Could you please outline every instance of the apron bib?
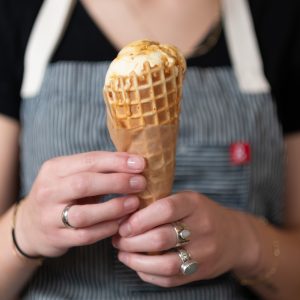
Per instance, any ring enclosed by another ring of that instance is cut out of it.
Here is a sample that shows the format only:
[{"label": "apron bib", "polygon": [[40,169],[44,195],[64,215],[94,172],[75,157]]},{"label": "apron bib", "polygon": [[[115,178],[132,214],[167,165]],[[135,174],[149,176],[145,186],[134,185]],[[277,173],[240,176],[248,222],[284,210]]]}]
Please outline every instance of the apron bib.
[{"label": "apron bib", "polygon": [[[245,0],[237,1],[233,5],[231,0],[223,0],[225,30],[234,69],[227,67],[202,69],[198,67],[192,67],[188,69],[184,86],[177,152],[176,174],[174,184],[174,192],[189,189],[200,192],[225,206],[249,212],[266,217],[273,222],[280,223],[281,215],[283,160],[283,140],[274,105],[269,92],[269,87],[263,75],[261,61],[248,7]],[[31,35],[25,57],[25,72],[22,90],[23,100],[21,110],[22,133],[21,140],[21,192],[23,197],[28,194],[43,162],[53,157],[95,150],[115,151],[106,128],[106,109],[101,92],[109,62],[90,63],[82,62],[60,62],[49,64],[49,60],[63,33],[76,1],[65,0],[49,0],[44,2]],[[247,289],[242,287],[228,274],[212,280],[198,282],[172,289],[161,288],[145,283],[132,271],[118,261],[109,238],[91,246],[74,248],[60,258],[47,259],[44,264],[36,273],[22,294],[23,299],[147,299],[201,299],[205,300],[214,299],[254,299]],[[46,20],[55,16],[58,20],[55,26],[47,29],[47,36],[50,41],[44,55],[36,59],[36,52],[44,37]],[[59,14],[57,10],[57,1],[63,4]]]}]

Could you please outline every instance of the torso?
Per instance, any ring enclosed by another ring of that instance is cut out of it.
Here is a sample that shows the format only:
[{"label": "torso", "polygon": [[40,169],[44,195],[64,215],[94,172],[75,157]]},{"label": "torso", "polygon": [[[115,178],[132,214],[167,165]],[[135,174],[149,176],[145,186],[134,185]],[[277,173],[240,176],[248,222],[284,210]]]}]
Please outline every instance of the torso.
[{"label": "torso", "polygon": [[[181,109],[180,132],[178,139],[176,172],[173,192],[189,189],[203,193],[222,205],[264,216],[272,221],[280,221],[281,179],[282,139],[271,97],[266,93],[244,93],[240,90],[235,73],[229,66],[225,67],[203,68],[199,65],[190,67],[186,75]],[[76,61],[58,61],[51,63],[47,69],[41,89],[35,97],[23,99],[21,108],[22,122],[21,159],[21,183],[23,196],[29,193],[38,171],[43,162],[53,157],[96,150],[114,150],[107,131],[104,102],[101,98],[101,91],[109,61],[90,62]],[[218,299],[227,300],[238,299],[242,300],[255,299],[246,289],[241,288],[234,278],[227,274],[208,282],[202,281],[173,289],[164,289],[142,282],[135,273],[120,263],[109,239],[88,247],[74,248],[61,258],[47,260],[31,280],[23,294],[23,299],[37,299],[41,294],[49,299],[108,299],[137,300],[142,298],[146,300],[161,299]],[[95,5],[107,5],[107,10],[97,7],[103,18],[94,20],[103,21],[102,29],[118,49],[129,40],[139,38],[135,34],[133,21],[129,24],[130,17],[120,10],[110,20],[106,18],[108,7],[124,1],[99,1]],[[241,144],[251,149],[244,160],[234,163],[232,159],[232,150]],[[175,20],[170,17],[170,28],[177,28]],[[167,31],[156,31],[163,38]],[[120,32],[124,24],[128,25],[124,30],[124,37]],[[178,6],[190,1],[182,1],[176,0]],[[113,28],[110,37],[106,28]],[[175,1],[160,0],[166,4]],[[177,45],[184,37],[179,35]],[[151,3],[145,1],[139,1],[145,5]],[[164,27],[162,21],[156,26]],[[116,21],[114,27],[109,26]]]},{"label": "torso", "polygon": [[150,1],[130,0],[120,1],[80,0],[94,21],[101,29],[111,41],[118,50],[132,41],[146,38],[175,45],[181,49],[186,56],[190,56],[196,47],[211,29],[220,19],[220,5],[218,0],[190,0],[186,1],[154,0]]}]

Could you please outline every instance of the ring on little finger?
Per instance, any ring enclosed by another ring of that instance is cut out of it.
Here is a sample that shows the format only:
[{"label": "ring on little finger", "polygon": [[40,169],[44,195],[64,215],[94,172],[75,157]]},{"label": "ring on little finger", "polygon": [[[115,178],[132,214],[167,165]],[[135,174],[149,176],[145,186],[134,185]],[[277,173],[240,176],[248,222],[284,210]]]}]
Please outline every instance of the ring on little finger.
[{"label": "ring on little finger", "polygon": [[181,267],[180,265],[180,270],[183,275],[190,275],[194,273],[198,270],[199,264],[197,261],[193,260],[192,259],[189,253],[183,248],[178,248],[177,251],[180,258],[182,262]]},{"label": "ring on little finger", "polygon": [[61,216],[62,222],[66,228],[70,228],[75,229],[75,227],[70,224],[68,219],[69,215],[69,209],[70,209],[72,205],[67,205],[63,210]]},{"label": "ring on little finger", "polygon": [[176,234],[176,243],[175,247],[182,247],[182,246],[187,244],[190,241],[189,238],[191,234],[190,230],[187,229],[186,226],[178,222],[172,224],[174,230]]}]

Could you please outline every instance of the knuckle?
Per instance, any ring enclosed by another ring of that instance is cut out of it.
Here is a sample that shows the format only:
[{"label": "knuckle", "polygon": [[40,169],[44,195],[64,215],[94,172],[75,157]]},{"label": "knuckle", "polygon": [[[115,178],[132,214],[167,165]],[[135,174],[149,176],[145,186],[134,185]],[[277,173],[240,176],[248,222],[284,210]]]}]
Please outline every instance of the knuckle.
[{"label": "knuckle", "polygon": [[163,287],[168,288],[174,287],[176,285],[173,279],[171,278],[166,278],[164,279],[163,279],[160,285]]},{"label": "knuckle", "polygon": [[202,200],[200,194],[196,192],[187,190],[178,194],[183,194],[183,196],[185,200],[191,208],[193,210],[194,210],[198,207]]},{"label": "knuckle", "polygon": [[138,227],[139,231],[140,232],[141,232],[145,230],[145,225],[142,221],[140,215],[137,213],[133,215],[129,218],[129,220],[127,221],[131,228],[137,229]]},{"label": "knuckle", "polygon": [[130,190],[129,177],[129,175],[120,173],[118,174],[110,174],[111,178],[110,177],[110,181],[112,188],[112,192],[115,193],[121,193],[126,192]]},{"label": "knuckle", "polygon": [[117,162],[120,166],[121,164],[122,169],[127,170],[128,170],[129,166],[128,164],[128,160],[130,156],[127,152],[119,152],[117,155],[116,160],[116,164]]},{"label": "knuckle", "polygon": [[159,201],[157,201],[157,202],[160,207],[159,208],[160,210],[158,211],[161,211],[167,220],[172,220],[175,214],[175,209],[176,211],[175,203],[169,198],[167,198]]},{"label": "knuckle", "polygon": [[122,216],[124,213],[124,201],[120,201],[120,199],[116,199],[111,203],[113,206],[113,212],[114,216],[119,217],[117,216]]},{"label": "knuckle", "polygon": [[97,162],[98,158],[97,152],[88,152],[90,153],[86,153],[83,157],[83,164],[91,169],[93,169]]},{"label": "knuckle", "polygon": [[199,227],[203,234],[205,235],[209,235],[213,233],[214,232],[214,228],[212,220],[207,216],[203,216],[201,219],[201,223]]},{"label": "knuckle", "polygon": [[166,265],[164,271],[165,271],[165,275],[170,276],[177,275],[179,273],[179,269],[178,262],[177,260],[170,260]]},{"label": "knuckle", "polygon": [[206,262],[201,263],[201,274],[199,279],[203,279],[212,277],[213,272],[212,274],[213,265],[215,265],[215,264],[210,262],[204,261]]},{"label": "knuckle", "polygon": [[216,257],[218,256],[218,248],[216,243],[214,242],[212,242],[208,244],[207,247],[207,254],[208,258],[212,259],[212,260]]},{"label": "knuckle", "polygon": [[128,154],[120,153],[116,153],[116,154],[110,157],[111,168],[112,167],[114,169],[121,169],[119,168],[126,170],[127,168],[127,161],[126,156],[127,158]]},{"label": "knuckle", "polygon": [[127,255],[126,258],[125,262],[126,260],[126,265],[132,268],[133,268],[134,264],[133,265],[133,260],[131,256],[132,255]]},{"label": "knuckle", "polygon": [[81,175],[77,175],[72,178],[71,185],[72,189],[79,195],[85,195],[87,194],[90,178],[89,180],[88,176]]},{"label": "knuckle", "polygon": [[194,205],[195,208],[198,204],[199,206],[199,199],[201,198],[199,194],[199,193],[193,191],[189,191],[188,193],[191,204]]},{"label": "knuckle", "polygon": [[87,225],[87,220],[86,215],[82,209],[78,209],[76,206],[72,206],[69,211],[69,220],[70,224],[71,224],[75,227],[83,227]]},{"label": "knuckle", "polygon": [[115,221],[109,221],[111,222],[106,222],[104,228],[101,233],[101,236],[98,238],[101,239],[106,238],[115,234],[118,232],[119,226],[117,222]]},{"label": "knuckle", "polygon": [[164,250],[168,249],[168,240],[163,233],[158,231],[159,232],[154,233],[152,237],[152,241],[153,247],[155,251]]},{"label": "knuckle", "polygon": [[52,166],[53,166],[54,159],[52,159],[45,161],[42,165],[40,171],[43,173],[47,173],[52,170]]},{"label": "knuckle", "polygon": [[153,279],[152,281],[150,275],[145,275],[144,273],[138,272],[137,273],[141,280],[147,283],[154,284]]},{"label": "knuckle", "polygon": [[190,198],[191,198],[195,201],[200,201],[198,200],[199,196],[199,193],[194,191],[187,191],[188,195],[189,193]]},{"label": "knuckle", "polygon": [[43,163],[40,169],[39,174],[41,174],[43,176],[47,176],[47,179],[49,179],[49,175],[51,175],[52,176],[57,174],[57,166],[58,166],[63,162],[64,158],[63,156],[59,157],[55,157],[48,160]]},{"label": "knuckle", "polygon": [[53,192],[52,188],[49,185],[45,184],[41,184],[37,187],[36,192],[36,200],[39,202],[43,202],[51,197],[51,196]]},{"label": "knuckle", "polygon": [[145,282],[149,282],[150,284],[149,280],[146,279],[148,278],[145,278],[143,273],[139,272],[137,272],[137,274],[141,280]]},{"label": "knuckle", "polygon": [[78,231],[77,229],[77,233],[78,243],[81,245],[86,245],[91,244],[96,241],[88,229],[79,229]]}]

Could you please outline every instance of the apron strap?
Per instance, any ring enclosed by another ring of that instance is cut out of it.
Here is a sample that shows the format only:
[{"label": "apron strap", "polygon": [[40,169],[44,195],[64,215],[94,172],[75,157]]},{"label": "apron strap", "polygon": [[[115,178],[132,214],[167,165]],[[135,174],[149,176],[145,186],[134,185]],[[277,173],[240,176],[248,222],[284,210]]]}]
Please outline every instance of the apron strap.
[{"label": "apron strap", "polygon": [[72,10],[75,6],[77,0],[45,0],[42,5],[32,30],[25,53],[24,64],[24,72],[21,90],[21,97],[33,97],[39,92],[47,66],[66,28],[71,15]]},{"label": "apron strap", "polygon": [[229,50],[235,73],[241,90],[245,92],[254,93],[262,93],[270,91],[270,86],[264,74],[262,60],[256,36],[248,0],[222,0],[223,19],[225,28],[225,32]]}]

